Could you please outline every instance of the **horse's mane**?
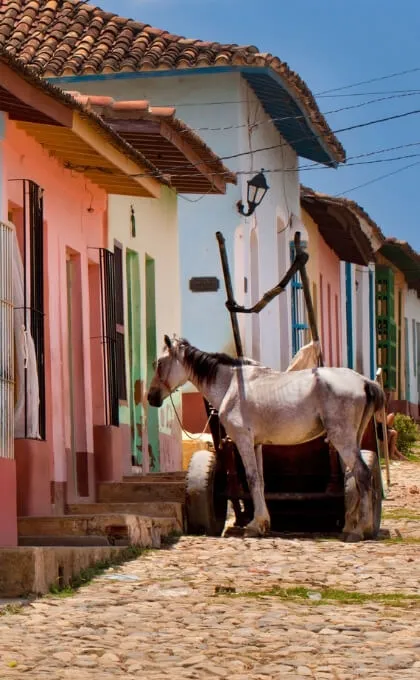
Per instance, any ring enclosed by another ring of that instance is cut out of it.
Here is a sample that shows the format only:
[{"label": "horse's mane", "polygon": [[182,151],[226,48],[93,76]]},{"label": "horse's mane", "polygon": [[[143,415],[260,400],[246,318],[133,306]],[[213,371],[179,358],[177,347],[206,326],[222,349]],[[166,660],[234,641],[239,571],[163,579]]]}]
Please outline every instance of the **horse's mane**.
[{"label": "horse's mane", "polygon": [[199,383],[206,381],[211,384],[215,381],[217,374],[218,367],[222,365],[233,367],[238,367],[244,365],[254,365],[257,363],[251,359],[243,358],[236,358],[224,353],[209,353],[198,349],[190,344],[188,340],[183,338],[179,340],[179,348],[183,350],[183,362],[195,375]]}]

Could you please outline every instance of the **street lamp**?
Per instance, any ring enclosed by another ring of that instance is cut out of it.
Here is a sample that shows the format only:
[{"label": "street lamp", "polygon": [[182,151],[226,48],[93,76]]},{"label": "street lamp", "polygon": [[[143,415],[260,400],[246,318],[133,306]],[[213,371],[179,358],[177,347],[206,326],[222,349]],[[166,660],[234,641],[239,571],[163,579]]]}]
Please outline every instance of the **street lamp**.
[{"label": "street lamp", "polygon": [[257,175],[247,182],[247,196],[248,210],[246,213],[242,201],[237,201],[237,209],[240,214],[247,217],[253,214],[255,210],[261,203],[269,188],[262,170]]}]

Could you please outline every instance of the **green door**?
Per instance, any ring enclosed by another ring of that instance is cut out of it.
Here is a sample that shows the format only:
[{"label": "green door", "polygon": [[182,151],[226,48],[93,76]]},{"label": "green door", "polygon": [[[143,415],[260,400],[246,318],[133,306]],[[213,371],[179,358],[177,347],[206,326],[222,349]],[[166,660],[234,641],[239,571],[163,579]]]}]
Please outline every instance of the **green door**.
[{"label": "green door", "polygon": [[127,289],[128,315],[129,350],[129,399],[131,434],[131,443],[132,461],[134,465],[142,465],[142,442],[144,415],[142,400],[144,388],[142,383],[141,366],[141,307],[140,284],[139,257],[135,251],[126,250]]},{"label": "green door", "polygon": [[[155,268],[155,263],[154,259],[146,255],[145,262],[146,288],[146,337],[147,359],[147,386],[148,388],[154,373],[153,363],[156,359],[157,351],[156,324]],[[157,408],[152,407],[148,407],[148,413],[147,424],[149,464],[150,471],[159,471],[160,467],[159,432],[159,412]]]}]

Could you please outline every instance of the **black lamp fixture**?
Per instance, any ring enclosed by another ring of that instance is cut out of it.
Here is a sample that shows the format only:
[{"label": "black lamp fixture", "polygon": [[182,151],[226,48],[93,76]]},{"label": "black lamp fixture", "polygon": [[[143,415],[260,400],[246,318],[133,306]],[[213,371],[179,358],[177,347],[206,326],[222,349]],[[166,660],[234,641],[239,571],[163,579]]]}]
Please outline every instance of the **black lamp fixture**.
[{"label": "black lamp fixture", "polygon": [[242,201],[237,201],[237,209],[240,214],[247,217],[253,214],[255,210],[261,203],[269,188],[264,175],[264,169],[247,182],[247,196],[248,210],[246,213]]}]

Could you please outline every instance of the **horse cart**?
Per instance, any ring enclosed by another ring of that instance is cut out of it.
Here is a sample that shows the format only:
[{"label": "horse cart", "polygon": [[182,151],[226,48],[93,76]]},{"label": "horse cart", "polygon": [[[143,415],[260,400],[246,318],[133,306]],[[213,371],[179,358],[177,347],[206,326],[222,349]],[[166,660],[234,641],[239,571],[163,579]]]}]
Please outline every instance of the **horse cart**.
[{"label": "horse cart", "polygon": [[[271,518],[271,530],[281,532],[305,533],[324,532],[342,532],[345,522],[346,509],[351,505],[355,487],[355,478],[341,461],[336,450],[323,434],[305,443],[289,445],[262,445],[262,454],[265,501]],[[204,399],[214,450],[198,450],[192,455],[187,472],[187,525],[189,533],[216,536],[222,535],[227,517],[228,502],[230,501],[235,514],[235,525],[240,533],[253,516],[253,506],[244,467],[236,445],[227,435],[216,410]],[[285,277],[256,304],[249,308],[240,307],[234,300],[228,261],[223,236],[219,231],[216,235],[219,245],[227,296],[227,301],[238,358],[243,356],[237,313],[258,313],[275,297],[282,292],[295,275],[299,274],[306,306],[313,347],[320,347],[316,320],[305,266],[309,255],[301,248],[299,232],[295,237],[295,258]],[[363,532],[361,538],[374,538],[380,530],[383,489],[375,418],[371,417],[365,429],[360,449],[362,459],[370,471],[368,495],[372,520],[368,530]],[[317,365],[323,366],[321,350],[317,354]]]}]

